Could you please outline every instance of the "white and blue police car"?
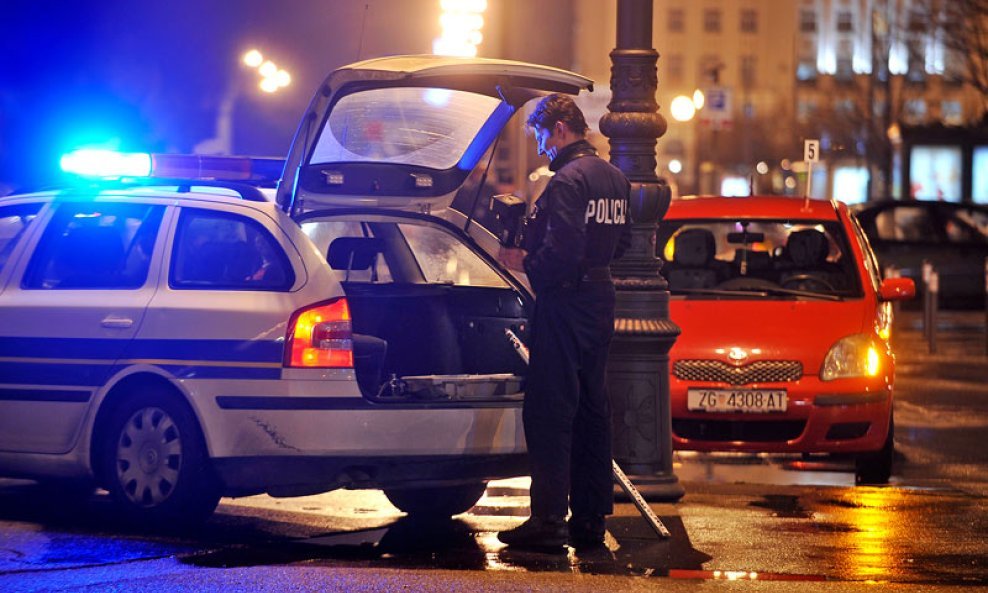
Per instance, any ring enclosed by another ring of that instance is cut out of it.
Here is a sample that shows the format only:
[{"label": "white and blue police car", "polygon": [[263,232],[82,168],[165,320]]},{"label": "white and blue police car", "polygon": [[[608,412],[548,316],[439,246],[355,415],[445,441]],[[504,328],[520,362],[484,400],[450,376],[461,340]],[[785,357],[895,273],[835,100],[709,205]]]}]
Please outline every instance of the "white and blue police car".
[{"label": "white and blue police car", "polygon": [[468,510],[482,495],[486,481],[526,473],[521,421],[524,366],[505,337],[505,328],[524,335],[531,296],[487,254],[492,235],[448,206],[473,169],[483,166],[501,130],[523,103],[546,92],[580,93],[591,81],[563,70],[509,61],[407,56],[366,61],[339,69],[322,84],[303,117],[276,189],[259,189],[254,182],[272,163],[209,157],[74,153],[62,163],[69,170],[124,167],[100,173],[118,178],[0,199],[0,475],[53,482],[86,481],[106,487],[128,517],[144,524],[188,523],[209,517],[221,496],[310,494],[338,488],[381,488],[402,511],[444,517]]}]

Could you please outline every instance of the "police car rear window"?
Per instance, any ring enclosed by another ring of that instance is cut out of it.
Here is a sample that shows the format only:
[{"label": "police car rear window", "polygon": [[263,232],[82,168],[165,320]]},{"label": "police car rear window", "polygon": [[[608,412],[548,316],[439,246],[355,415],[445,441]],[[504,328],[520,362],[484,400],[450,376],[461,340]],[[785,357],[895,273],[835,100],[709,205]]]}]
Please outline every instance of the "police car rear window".
[{"label": "police car rear window", "polygon": [[290,262],[272,235],[257,221],[238,215],[217,211],[183,208],[174,244],[169,286],[178,289],[288,291],[294,283],[295,279]]}]

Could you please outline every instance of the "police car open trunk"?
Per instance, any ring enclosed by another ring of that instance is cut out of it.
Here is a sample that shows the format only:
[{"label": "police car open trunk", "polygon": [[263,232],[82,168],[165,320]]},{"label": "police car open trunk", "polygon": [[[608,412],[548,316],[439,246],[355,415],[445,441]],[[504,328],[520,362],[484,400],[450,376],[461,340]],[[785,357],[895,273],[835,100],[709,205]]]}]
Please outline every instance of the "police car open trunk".
[{"label": "police car open trunk", "polygon": [[278,191],[277,202],[299,222],[338,274],[352,318],[354,367],[364,396],[379,402],[422,400],[482,400],[519,398],[524,368],[505,335],[506,328],[525,338],[525,320],[532,301],[526,290],[491,258],[489,242],[481,249],[477,243],[493,237],[466,217],[447,216],[447,209],[474,169],[483,170],[490,150],[504,126],[527,101],[550,92],[573,94],[593,87],[590,79],[557,68],[504,60],[431,56],[397,56],[369,60],[346,66],[330,74],[312,100],[297,130]]},{"label": "police car open trunk", "polygon": [[525,369],[506,336],[506,328],[525,337],[527,316],[532,302],[528,293],[455,225],[432,216],[411,213],[332,209],[312,212],[299,217],[302,229],[327,259],[345,295],[350,335],[334,339],[352,339],[353,364],[363,396],[377,402],[426,401],[430,400],[477,401],[520,399]]}]

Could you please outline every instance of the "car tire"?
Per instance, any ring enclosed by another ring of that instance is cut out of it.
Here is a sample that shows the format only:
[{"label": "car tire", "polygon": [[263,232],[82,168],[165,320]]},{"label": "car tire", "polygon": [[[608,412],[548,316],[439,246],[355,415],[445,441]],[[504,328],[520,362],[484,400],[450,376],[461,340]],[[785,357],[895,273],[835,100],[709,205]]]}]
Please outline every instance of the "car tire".
[{"label": "car tire", "polygon": [[155,528],[183,528],[201,523],[213,512],[220,498],[220,485],[209,461],[201,431],[192,410],[172,392],[160,386],[147,386],[123,401],[110,414],[100,454],[102,473],[108,490],[128,521],[139,526]]},{"label": "car tire", "polygon": [[887,484],[891,475],[894,456],[894,419],[890,418],[889,430],[885,442],[880,450],[873,452],[860,454],[855,457],[855,483],[859,485],[876,485]]},{"label": "car tire", "polygon": [[486,489],[486,483],[479,482],[450,486],[415,488],[404,488],[384,489],[384,493],[392,504],[400,510],[412,516],[436,518],[447,518],[465,512],[474,506],[484,493]]}]

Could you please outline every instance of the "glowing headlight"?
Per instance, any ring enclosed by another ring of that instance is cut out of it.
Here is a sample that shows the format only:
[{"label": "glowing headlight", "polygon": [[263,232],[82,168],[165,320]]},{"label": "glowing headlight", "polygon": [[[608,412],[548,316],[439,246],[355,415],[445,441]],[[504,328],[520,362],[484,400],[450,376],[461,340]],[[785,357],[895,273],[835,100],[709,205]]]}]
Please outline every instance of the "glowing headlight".
[{"label": "glowing headlight", "polygon": [[881,370],[880,352],[874,341],[867,335],[859,334],[842,338],[831,347],[825,358],[820,375],[822,380],[827,381],[842,378],[876,376]]}]

